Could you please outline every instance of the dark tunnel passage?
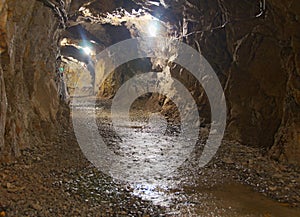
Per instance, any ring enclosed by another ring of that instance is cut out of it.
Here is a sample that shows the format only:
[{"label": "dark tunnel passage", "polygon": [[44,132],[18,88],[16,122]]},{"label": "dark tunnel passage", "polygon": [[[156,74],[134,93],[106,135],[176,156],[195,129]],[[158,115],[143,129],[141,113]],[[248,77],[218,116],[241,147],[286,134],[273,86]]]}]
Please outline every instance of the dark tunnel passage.
[{"label": "dark tunnel passage", "polygon": [[228,216],[300,217],[300,22],[300,3],[296,0],[67,0],[0,0],[0,217],[13,216]]}]

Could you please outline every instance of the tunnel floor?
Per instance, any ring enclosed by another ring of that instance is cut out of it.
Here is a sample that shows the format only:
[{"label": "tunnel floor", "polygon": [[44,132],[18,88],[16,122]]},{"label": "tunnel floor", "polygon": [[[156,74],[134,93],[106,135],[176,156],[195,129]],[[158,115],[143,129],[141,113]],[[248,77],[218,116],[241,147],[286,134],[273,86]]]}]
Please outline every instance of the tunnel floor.
[{"label": "tunnel floor", "polygon": [[[274,216],[299,216],[300,212],[299,206],[300,202],[299,172],[295,169],[282,164],[278,164],[264,156],[256,149],[247,147],[235,142],[224,140],[216,156],[206,167],[200,168],[191,161],[187,162],[166,180],[155,180],[147,183],[147,174],[139,174],[145,177],[145,182],[139,183],[118,181],[96,169],[83,155],[71,127],[56,138],[55,142],[48,141],[44,143],[22,151],[22,156],[17,161],[10,163],[3,163],[0,169],[0,183],[3,187],[0,191],[0,216],[223,216],[261,216],[265,217]],[[161,147],[151,146],[151,139],[155,139],[155,132],[138,127],[133,128],[128,135],[128,142],[138,138],[147,138],[148,149],[137,147],[128,147],[122,150],[117,144],[120,139],[113,133],[109,107],[110,109],[111,100],[99,100],[96,106],[96,114],[99,130],[112,150],[120,154],[125,152],[129,158],[137,158],[137,163],[142,162],[143,158],[138,158],[136,153],[143,153],[139,156],[157,152],[163,154]],[[145,114],[136,110],[135,117],[146,119]],[[89,111],[89,106],[85,106],[80,108]],[[207,129],[203,128],[202,132],[204,138]],[[161,126],[153,126],[159,132]],[[171,134],[169,140],[165,144],[172,142]],[[170,131],[176,131],[175,125]]]}]

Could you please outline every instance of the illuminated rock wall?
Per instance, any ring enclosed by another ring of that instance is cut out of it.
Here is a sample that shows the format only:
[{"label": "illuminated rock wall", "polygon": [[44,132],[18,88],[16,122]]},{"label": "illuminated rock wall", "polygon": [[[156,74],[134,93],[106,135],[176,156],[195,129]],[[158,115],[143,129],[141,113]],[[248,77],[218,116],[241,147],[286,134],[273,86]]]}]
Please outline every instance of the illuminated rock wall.
[{"label": "illuminated rock wall", "polygon": [[58,51],[57,44],[59,31],[57,18],[52,11],[40,2],[32,0],[16,1],[9,0],[0,2],[0,16],[1,24],[0,28],[1,40],[0,91],[0,97],[1,101],[0,110],[0,161],[8,161],[19,155],[22,148],[37,146],[50,138],[54,139],[60,127],[59,121],[65,119],[59,114],[66,109],[59,99],[56,80],[56,58]]}]

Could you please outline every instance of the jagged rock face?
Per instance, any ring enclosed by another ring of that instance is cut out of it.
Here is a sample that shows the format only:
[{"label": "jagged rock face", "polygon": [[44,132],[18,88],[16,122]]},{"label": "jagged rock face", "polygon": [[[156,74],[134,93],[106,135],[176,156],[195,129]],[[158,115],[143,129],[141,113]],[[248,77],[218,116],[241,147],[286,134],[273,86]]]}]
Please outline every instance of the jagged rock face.
[{"label": "jagged rock face", "polygon": [[[212,1],[202,1],[198,4],[194,1],[189,1],[193,6],[187,6],[182,18],[187,20],[188,32],[203,30],[203,23],[207,21],[217,26],[220,21],[213,23],[213,15],[220,13],[229,15],[227,19],[233,21],[221,29],[192,35],[186,39],[190,45],[194,45],[194,41],[198,41],[203,54],[215,69],[223,85],[229,110],[227,133],[230,137],[248,145],[260,147],[267,149],[272,148],[270,154],[277,159],[281,158],[293,163],[300,164],[300,102],[299,39],[300,30],[299,19],[300,14],[299,5],[294,1],[280,1],[272,0],[267,2],[267,10],[265,14],[257,19],[254,15],[259,13],[254,5],[249,8],[249,1],[239,1],[238,5],[235,1],[220,1],[216,4]],[[204,21],[194,19],[201,16],[200,10],[208,12],[208,16],[204,17]],[[250,12],[245,14],[245,10]]]},{"label": "jagged rock face", "polygon": [[[299,43],[300,29],[299,20],[300,10],[296,8],[296,1],[279,1],[273,0],[267,2],[267,9],[266,14],[262,17],[243,22],[229,24],[226,28],[227,47],[232,59],[231,65],[227,73],[227,82],[225,87],[225,91],[229,108],[229,116],[228,131],[232,137],[238,139],[246,144],[267,148],[273,147],[271,154],[276,158],[284,158],[290,162],[299,164],[300,150],[300,115],[299,92],[300,84],[293,81],[299,81],[300,72],[296,65],[299,64]],[[225,7],[235,15],[241,13],[235,5],[235,1],[223,1]]]},{"label": "jagged rock face", "polygon": [[[280,125],[275,135],[274,145],[273,145],[271,154],[276,158],[281,158],[292,163],[300,164],[300,67],[299,69],[300,61],[300,7],[299,2],[295,1],[276,1],[274,0],[270,2],[272,7],[271,14],[272,27],[277,30],[272,35],[270,34],[265,36],[266,40],[271,37],[272,41],[272,45],[278,49],[278,52],[269,55],[276,55],[280,62],[281,71],[284,75],[283,91],[284,97],[280,108],[282,109],[282,116],[280,120]],[[280,83],[280,76],[271,75],[274,76],[274,83]],[[269,67],[276,65],[276,58],[270,61]]]},{"label": "jagged rock face", "polygon": [[48,137],[53,136],[57,133],[59,113],[61,107],[57,89],[56,78],[56,62],[58,31],[58,23],[52,11],[41,3],[34,0],[15,1],[7,0],[9,1],[2,0],[0,4],[1,27],[0,25],[1,40],[0,90],[1,103],[0,108],[0,160],[8,161],[13,157],[19,155],[22,148],[37,144]]}]

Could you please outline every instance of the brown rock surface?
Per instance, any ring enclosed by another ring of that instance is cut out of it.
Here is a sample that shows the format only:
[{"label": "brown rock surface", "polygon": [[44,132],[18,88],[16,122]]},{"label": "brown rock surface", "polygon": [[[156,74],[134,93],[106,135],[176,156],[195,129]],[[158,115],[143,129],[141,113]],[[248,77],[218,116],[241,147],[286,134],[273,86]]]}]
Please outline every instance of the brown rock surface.
[{"label": "brown rock surface", "polygon": [[1,39],[0,94],[1,101],[0,136],[0,149],[1,153],[0,160],[9,161],[12,157],[20,155],[20,149],[30,146],[34,143],[41,142],[46,138],[55,134],[59,127],[57,114],[59,114],[60,104],[55,80],[56,74],[55,66],[56,62],[58,31],[58,23],[52,11],[40,2],[31,0],[24,1],[1,1],[0,7],[1,27],[0,25]]},{"label": "brown rock surface", "polygon": [[297,40],[300,26],[298,18],[299,14],[293,6],[296,1],[268,1],[265,15],[253,21],[229,24],[226,30],[228,47],[233,58],[231,66],[229,70],[227,84],[225,89],[228,102],[230,108],[228,130],[231,135],[235,138],[246,144],[262,147],[267,149],[271,147],[271,154],[277,159],[284,159],[291,163],[299,164],[299,159],[300,142],[299,138],[300,128],[300,124],[299,83],[295,82],[300,79],[297,57],[299,50],[297,47]]}]

